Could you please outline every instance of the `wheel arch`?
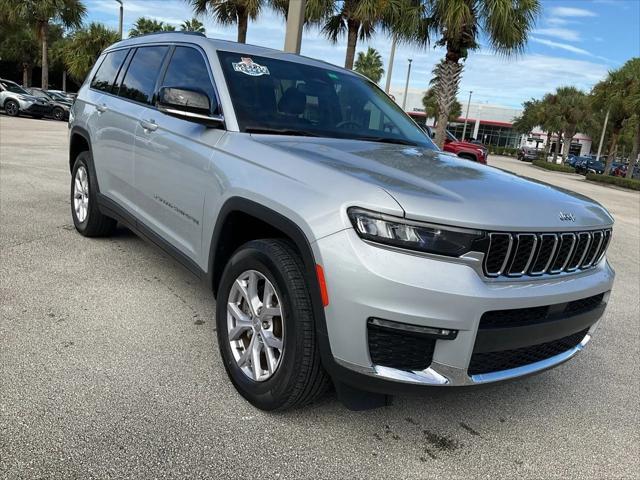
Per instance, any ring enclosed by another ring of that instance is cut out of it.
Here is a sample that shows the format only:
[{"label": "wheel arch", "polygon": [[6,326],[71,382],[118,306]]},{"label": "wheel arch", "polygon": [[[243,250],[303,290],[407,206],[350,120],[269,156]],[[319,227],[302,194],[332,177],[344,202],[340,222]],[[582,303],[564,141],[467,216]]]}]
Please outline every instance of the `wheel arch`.
[{"label": "wheel arch", "polygon": [[70,171],[72,171],[75,160],[82,151],[87,151],[92,155],[90,134],[82,127],[75,126],[71,128],[69,148],[69,165]]},{"label": "wheel arch", "polygon": [[[322,299],[316,271],[316,261],[309,239],[299,225],[281,213],[263,205],[242,197],[231,197],[223,205],[218,215],[209,250],[207,281],[215,296],[217,296],[219,284],[225,265],[236,249],[247,241],[262,238],[283,238],[289,240],[300,255],[303,262],[305,279],[310,287],[310,294],[318,333],[326,335],[326,324]],[[252,220],[251,228],[253,235],[246,235],[246,229],[239,227],[238,220]]]}]

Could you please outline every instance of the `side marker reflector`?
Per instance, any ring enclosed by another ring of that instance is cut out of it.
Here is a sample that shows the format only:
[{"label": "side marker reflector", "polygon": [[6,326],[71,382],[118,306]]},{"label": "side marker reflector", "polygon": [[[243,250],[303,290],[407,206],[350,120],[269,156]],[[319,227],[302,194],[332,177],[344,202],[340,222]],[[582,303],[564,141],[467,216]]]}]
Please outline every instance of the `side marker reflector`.
[{"label": "side marker reflector", "polygon": [[326,284],[324,273],[322,266],[316,263],[316,273],[318,282],[320,289],[321,297],[324,308],[329,305],[329,299]]}]

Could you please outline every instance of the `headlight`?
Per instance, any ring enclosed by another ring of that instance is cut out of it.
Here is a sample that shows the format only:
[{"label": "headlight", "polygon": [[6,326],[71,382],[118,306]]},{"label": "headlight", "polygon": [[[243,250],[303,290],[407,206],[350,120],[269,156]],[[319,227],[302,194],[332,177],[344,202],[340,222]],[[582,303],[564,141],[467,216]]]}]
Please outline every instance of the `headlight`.
[{"label": "headlight", "polygon": [[348,215],[356,231],[361,238],[373,242],[401,248],[454,257],[458,257],[472,250],[483,251],[480,244],[486,235],[481,231],[414,222],[404,219],[356,208],[349,208]]}]

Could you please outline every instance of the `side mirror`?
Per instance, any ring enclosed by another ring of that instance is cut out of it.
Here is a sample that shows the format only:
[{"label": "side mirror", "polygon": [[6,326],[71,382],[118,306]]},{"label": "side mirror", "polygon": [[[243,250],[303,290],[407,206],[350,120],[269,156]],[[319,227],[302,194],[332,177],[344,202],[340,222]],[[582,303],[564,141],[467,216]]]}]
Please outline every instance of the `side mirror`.
[{"label": "side mirror", "polygon": [[222,115],[212,115],[209,97],[202,91],[192,89],[176,87],[162,87],[159,92],[157,102],[157,106],[160,111],[168,115],[209,126],[219,126],[224,124],[224,119]]}]

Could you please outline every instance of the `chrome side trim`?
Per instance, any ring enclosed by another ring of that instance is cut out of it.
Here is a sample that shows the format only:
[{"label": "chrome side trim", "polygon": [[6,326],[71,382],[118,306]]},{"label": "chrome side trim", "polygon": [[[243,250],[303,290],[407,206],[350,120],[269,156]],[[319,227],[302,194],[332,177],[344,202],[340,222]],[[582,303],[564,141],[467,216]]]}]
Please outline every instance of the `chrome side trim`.
[{"label": "chrome side trim", "polygon": [[531,374],[554,367],[563,363],[570,359],[583,349],[590,340],[592,335],[587,334],[583,340],[575,347],[567,351],[544,360],[520,367],[501,371],[475,375],[471,376],[472,383],[480,384],[501,381]]}]

